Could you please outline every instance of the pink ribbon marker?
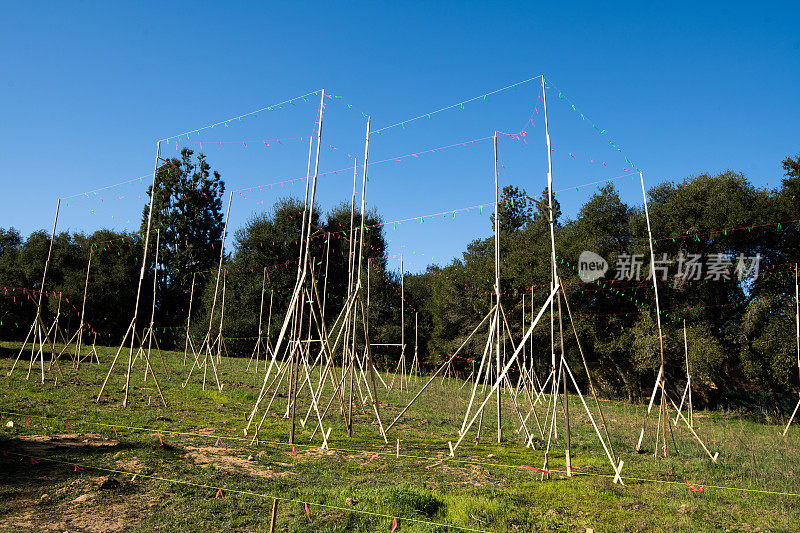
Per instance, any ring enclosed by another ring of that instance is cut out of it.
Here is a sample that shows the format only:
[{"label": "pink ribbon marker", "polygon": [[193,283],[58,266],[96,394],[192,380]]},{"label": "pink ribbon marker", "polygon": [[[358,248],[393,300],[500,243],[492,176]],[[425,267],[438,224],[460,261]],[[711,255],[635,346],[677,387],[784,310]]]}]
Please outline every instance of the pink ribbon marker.
[{"label": "pink ribbon marker", "polygon": [[117,428],[114,426],[112,426],[113,430],[114,430],[115,438],[118,436],[117,432]]},{"label": "pink ribbon marker", "polygon": [[157,431],[157,433],[161,447],[162,446],[164,445],[163,442],[161,435],[159,431]]},{"label": "pink ribbon marker", "polygon": [[689,483],[688,478],[685,478],[686,482],[687,488],[694,492],[702,492],[706,486],[702,485],[698,487]]},{"label": "pink ribbon marker", "polygon": [[312,522],[310,515],[310,513],[309,508],[307,503],[304,503],[305,509],[309,522]]},{"label": "pink ribbon marker", "polygon": [[428,465],[424,468],[429,469],[435,467],[442,464],[442,462],[444,461],[440,460],[435,463],[430,465]]},{"label": "pink ribbon marker", "polygon": [[375,459],[379,457],[379,454],[377,453],[372,456],[371,456],[369,460],[363,463],[361,463],[362,466],[370,463]]},{"label": "pink ribbon marker", "polygon": [[215,496],[215,499],[219,499],[220,498],[224,500],[225,501],[227,501],[225,497],[221,488],[219,488]]},{"label": "pink ribbon marker", "polygon": [[394,533],[398,526],[398,521],[396,517],[393,519],[392,527],[390,533]]},{"label": "pink ribbon marker", "polygon": [[521,465],[522,468],[525,468],[534,471],[547,474],[550,474],[550,471],[544,469],[533,467],[526,465]]},{"label": "pink ribbon marker", "polygon": [[74,471],[76,472],[80,471],[84,471],[85,469],[81,467],[80,467],[76,464],[74,464]]},{"label": "pink ribbon marker", "polygon": [[215,445],[215,446],[219,446],[221,445],[226,451],[227,449],[227,448],[223,441],[222,442],[221,437],[218,437],[216,442]]},{"label": "pink ribbon marker", "polygon": [[32,465],[39,464],[40,461],[37,460],[32,457],[30,459]]},{"label": "pink ribbon marker", "polygon": [[26,426],[30,426],[30,424],[28,416],[26,416]]},{"label": "pink ribbon marker", "polygon": [[299,455],[296,452],[295,445],[292,445],[292,448],[291,453],[296,457]]}]

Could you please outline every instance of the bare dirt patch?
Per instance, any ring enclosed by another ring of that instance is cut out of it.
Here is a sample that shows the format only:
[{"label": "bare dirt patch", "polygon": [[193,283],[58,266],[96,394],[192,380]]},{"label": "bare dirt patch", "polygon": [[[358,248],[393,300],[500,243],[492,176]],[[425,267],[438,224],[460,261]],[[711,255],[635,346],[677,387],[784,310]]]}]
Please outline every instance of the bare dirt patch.
[{"label": "bare dirt patch", "polygon": [[44,455],[58,449],[72,449],[84,447],[113,447],[118,445],[118,441],[104,437],[99,435],[89,434],[80,435],[76,434],[62,434],[50,436],[37,435],[29,436],[17,436],[11,442],[24,449],[24,453],[36,456]]},{"label": "bare dirt patch", "polygon": [[282,477],[296,475],[296,472],[286,471],[275,471],[273,468],[262,465],[253,460],[223,452],[218,447],[187,447],[187,457],[191,458],[196,464],[204,468],[211,466],[226,471],[233,473],[244,473],[251,476],[266,478]]}]

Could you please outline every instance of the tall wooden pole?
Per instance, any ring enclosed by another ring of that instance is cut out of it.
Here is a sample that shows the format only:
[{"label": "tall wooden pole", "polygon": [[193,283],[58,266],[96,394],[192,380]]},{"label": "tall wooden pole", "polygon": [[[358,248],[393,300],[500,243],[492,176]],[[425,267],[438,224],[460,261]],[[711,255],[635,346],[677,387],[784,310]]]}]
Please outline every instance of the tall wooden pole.
[{"label": "tall wooden pole", "polygon": [[[302,272],[297,282],[303,283],[308,267],[309,259],[310,239],[314,205],[319,169],[321,143],[323,132],[323,123],[325,90],[322,89],[318,117],[317,140],[313,184],[311,188],[311,195],[304,211],[304,220],[305,225],[301,230],[301,245],[304,249],[301,253],[301,264]],[[295,363],[293,367],[293,383],[291,397],[291,422],[289,439],[290,445],[294,443],[296,420],[296,406],[297,384],[299,369],[300,348],[299,343],[295,353]],[[298,304],[302,310],[304,299],[301,294]],[[298,327],[297,336],[298,341],[302,332],[302,327]]]},{"label": "tall wooden pole", "polygon": [[[35,355],[35,349],[37,342],[37,338],[41,337],[42,332],[44,332],[45,339],[39,341],[39,352],[41,367],[41,380],[44,384],[44,357],[43,355],[44,345],[47,341],[47,335],[42,325],[41,312],[42,300],[45,293],[45,283],[51,257],[60,207],[60,199],[57,199],[57,205],[47,258],[44,267],[37,305],[37,311],[31,329],[29,336],[33,333],[31,357],[31,363],[28,374],[30,374],[30,369],[32,366]],[[23,345],[11,369],[7,375],[11,375],[21,355],[25,348],[27,341],[27,336],[26,341]]]},{"label": "tall wooden pole", "polygon": [[[499,325],[500,307],[500,244],[499,221],[499,200],[498,177],[498,141],[496,130],[493,136],[494,158],[495,220],[494,218],[495,234],[495,291],[497,320]],[[502,418],[501,393],[502,387],[498,385],[496,388],[497,432],[497,439],[498,443],[502,442]],[[497,327],[495,333],[496,379],[499,380],[502,368],[500,350],[500,344],[501,328]]]},{"label": "tall wooden pole", "polygon": [[132,339],[131,347],[129,352],[128,365],[126,376],[125,389],[125,393],[123,401],[123,407],[127,407],[127,401],[129,393],[130,377],[133,359],[133,340],[136,335],[136,329],[141,291],[144,278],[149,242],[150,230],[152,221],[153,205],[156,193],[156,182],[159,164],[160,154],[160,147],[161,141],[158,141],[152,182],[150,190],[150,196],[146,228],[144,237],[143,256],[138,285],[135,306],[132,321],[117,353],[112,361],[107,375],[96,400],[98,403],[113,369],[128,334],[130,334]]},{"label": "tall wooden pole", "polygon": [[[555,223],[553,205],[553,168],[551,142],[549,131],[549,124],[547,108],[545,80],[543,76],[541,81],[546,142],[548,166],[547,179],[548,211],[548,218],[551,247],[551,279],[550,284],[551,292],[561,285],[558,275],[556,259],[554,229]],[[545,455],[543,470],[548,470],[548,463],[550,443],[550,438],[554,433],[557,439],[557,426],[555,422],[555,407],[558,397],[558,379],[561,375],[560,371],[556,372],[555,350],[554,346],[555,340],[555,325],[554,302],[552,297],[550,301],[551,362],[553,414],[550,420],[551,428],[549,432],[547,448]]]},{"label": "tall wooden pole", "polygon": [[[653,283],[659,341],[660,361],[660,382],[655,385],[661,389],[660,415],[659,413],[660,421],[662,426],[660,431],[663,439],[663,453],[666,457],[666,428],[667,408],[665,386],[664,349],[659,296],[657,278],[655,271],[655,259],[653,241],[647,196],[643,178],[643,173],[639,170],[639,174],[644,206],[647,227],[650,256],[650,271]],[[644,429],[642,428],[642,436]]]}]

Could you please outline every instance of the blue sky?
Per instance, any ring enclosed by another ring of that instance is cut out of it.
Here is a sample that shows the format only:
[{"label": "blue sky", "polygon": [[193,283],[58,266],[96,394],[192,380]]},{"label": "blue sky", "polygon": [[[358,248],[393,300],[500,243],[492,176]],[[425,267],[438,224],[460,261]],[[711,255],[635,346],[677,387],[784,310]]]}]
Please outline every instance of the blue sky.
[{"label": "blue sky", "polygon": [[[555,180],[566,215],[572,214],[597,187],[573,187],[626,174],[629,163],[608,144],[613,140],[644,172],[648,186],[705,172],[741,171],[758,186],[775,187],[780,183],[782,158],[800,152],[800,34],[796,27],[800,9],[795,2],[605,3],[506,2],[230,3],[38,3],[5,4],[0,29],[2,57],[0,151],[3,193],[0,197],[0,227],[14,226],[24,233],[51,228],[56,199],[150,174],[157,140],[223,120],[323,88],[371,115],[374,130],[543,74],[547,76]],[[512,183],[537,194],[545,185],[546,157],[539,82],[533,81],[372,137],[370,160],[390,160],[371,167],[367,202],[389,222],[493,201],[493,151],[487,138],[495,130],[526,133],[524,141],[500,137],[501,185]],[[212,166],[220,170],[230,190],[284,181],[284,185],[236,193],[231,209],[231,230],[284,194],[302,194],[302,183],[286,180],[306,176],[308,134],[312,131],[317,101],[303,102],[208,130],[179,144],[203,150]],[[391,268],[399,268],[398,252],[404,254],[406,270],[418,271],[430,262],[447,263],[471,240],[490,234],[487,207],[387,226]],[[325,209],[350,198],[353,171],[329,172],[353,166],[349,155],[362,159],[365,124],[360,112],[330,98],[326,108],[319,199]],[[98,228],[137,229],[148,179],[71,200],[61,211],[58,229],[90,232]],[[636,180],[624,178],[615,180],[627,202],[642,201]],[[477,139],[483,140],[433,152],[424,151]],[[163,144],[162,155],[175,155],[174,143]]]}]

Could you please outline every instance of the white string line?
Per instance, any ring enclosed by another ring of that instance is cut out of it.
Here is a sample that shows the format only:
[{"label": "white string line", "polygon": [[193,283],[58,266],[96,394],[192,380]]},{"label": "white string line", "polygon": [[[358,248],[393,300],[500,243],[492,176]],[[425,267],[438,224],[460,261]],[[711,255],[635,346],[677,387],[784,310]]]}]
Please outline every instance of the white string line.
[{"label": "white string line", "polygon": [[310,92],[303,95],[292,98],[285,101],[270,105],[257,110],[224,120],[216,123],[175,135],[158,140],[160,141],[168,141],[206,129],[213,127],[246,117],[250,116],[256,113],[262,112],[281,105],[291,103],[298,99],[305,98],[311,95],[319,94],[319,90]]},{"label": "white string line", "polygon": [[372,133],[379,133],[423,118],[463,105],[509,89],[525,84],[542,77],[542,75],[538,75],[533,77],[481,95],[475,97],[425,114],[387,126],[371,132]]},{"label": "white string line", "polygon": [[80,196],[82,196],[101,191],[120,186],[135,182],[136,181],[141,180],[147,177],[148,178],[152,176],[152,172],[145,175],[118,183],[102,187],[92,190],[83,192],[60,198],[62,200],[66,200]]},{"label": "white string line", "polygon": [[[583,121],[589,122],[593,128],[597,130],[598,134],[604,135],[608,130],[599,128],[593,120],[585,113],[578,110],[578,104],[573,100],[553,83],[551,81],[551,87],[557,91],[564,98],[559,98],[567,101],[581,117]],[[625,151],[620,148],[612,138],[609,142],[612,148],[616,149],[621,154],[634,169],[639,170],[638,165],[631,160],[630,160]]]},{"label": "white string line", "polygon": [[[381,160],[370,162],[366,165],[369,167],[376,165],[394,161],[399,163],[399,160],[414,157],[418,158],[420,154],[429,153],[461,146],[465,147],[470,144],[474,144],[493,138],[490,136],[455,143],[448,145],[428,149],[402,155],[389,157]],[[306,177],[297,177],[295,178],[288,178],[280,182],[253,186],[244,188],[236,189],[230,192],[238,192],[260,188],[274,185],[288,181],[294,181],[296,180],[305,181]],[[342,172],[355,169],[352,165],[348,167],[332,170],[327,170],[319,175],[324,176],[328,174]]]},{"label": "white string line", "polygon": [[592,185],[608,182],[627,177],[634,176],[634,177],[638,176],[638,172],[631,172],[626,174],[620,175],[606,179],[599,180],[578,185],[567,187],[562,189],[554,190],[554,193],[562,192],[589,186]]}]

